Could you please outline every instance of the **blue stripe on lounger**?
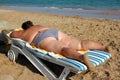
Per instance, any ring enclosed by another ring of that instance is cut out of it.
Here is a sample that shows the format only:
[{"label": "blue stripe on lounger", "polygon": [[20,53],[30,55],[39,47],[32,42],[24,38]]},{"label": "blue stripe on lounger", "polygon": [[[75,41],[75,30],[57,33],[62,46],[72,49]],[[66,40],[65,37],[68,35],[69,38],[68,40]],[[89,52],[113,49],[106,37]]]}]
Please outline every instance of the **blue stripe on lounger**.
[{"label": "blue stripe on lounger", "polygon": [[108,58],[112,57],[111,56],[111,54],[107,52],[98,50],[94,50],[89,52],[93,52],[93,51],[97,53],[102,53],[104,54],[100,54],[106,56]]},{"label": "blue stripe on lounger", "polygon": [[74,66],[78,67],[80,71],[87,70],[87,66],[86,66],[83,64],[75,60],[64,58],[57,58],[63,61],[67,62],[74,65]]},{"label": "blue stripe on lounger", "polygon": [[102,58],[92,55],[88,55],[90,58],[90,56],[96,58],[102,62],[106,61]]},{"label": "blue stripe on lounger", "polygon": [[109,59],[105,56],[101,55],[103,53],[97,53],[91,52],[87,52],[87,54],[93,56],[91,55],[104,59],[104,60]]},{"label": "blue stripe on lounger", "polygon": [[90,60],[93,64],[95,66],[99,65],[99,63],[95,61],[90,59]]},{"label": "blue stripe on lounger", "polygon": [[[47,54],[45,53],[40,51],[38,52],[34,52],[37,54],[42,55],[40,56],[45,56]],[[32,53],[34,53],[33,51]]]},{"label": "blue stripe on lounger", "polygon": [[90,56],[89,55],[90,61],[95,65],[93,66],[97,66],[101,64],[102,63],[103,63],[100,59]]},{"label": "blue stripe on lounger", "polygon": [[38,52],[42,54],[42,55],[46,55],[46,53],[42,52]]},{"label": "blue stripe on lounger", "polygon": [[99,63],[105,62],[104,61],[93,56],[89,56],[90,59],[93,60],[97,61]]}]

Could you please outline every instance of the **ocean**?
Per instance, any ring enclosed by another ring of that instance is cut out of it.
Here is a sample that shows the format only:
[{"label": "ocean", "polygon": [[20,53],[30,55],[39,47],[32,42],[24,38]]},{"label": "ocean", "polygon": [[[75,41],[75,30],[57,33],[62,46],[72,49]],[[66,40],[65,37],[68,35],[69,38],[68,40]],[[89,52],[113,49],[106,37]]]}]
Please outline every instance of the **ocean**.
[{"label": "ocean", "polygon": [[53,14],[57,14],[69,16],[78,16],[92,18],[98,18],[115,19],[119,19],[120,21],[120,0],[0,0],[0,8],[5,8],[7,9],[20,10],[34,12],[39,12]]}]

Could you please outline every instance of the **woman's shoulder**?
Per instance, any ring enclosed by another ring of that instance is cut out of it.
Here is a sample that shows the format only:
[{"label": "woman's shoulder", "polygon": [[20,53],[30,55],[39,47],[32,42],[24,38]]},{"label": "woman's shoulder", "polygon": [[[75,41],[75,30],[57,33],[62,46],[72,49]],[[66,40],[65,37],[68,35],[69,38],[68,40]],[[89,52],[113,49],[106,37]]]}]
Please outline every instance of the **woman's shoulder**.
[{"label": "woman's shoulder", "polygon": [[23,30],[19,30],[21,31],[15,31],[11,32],[10,37],[19,37],[17,36],[23,33]]}]

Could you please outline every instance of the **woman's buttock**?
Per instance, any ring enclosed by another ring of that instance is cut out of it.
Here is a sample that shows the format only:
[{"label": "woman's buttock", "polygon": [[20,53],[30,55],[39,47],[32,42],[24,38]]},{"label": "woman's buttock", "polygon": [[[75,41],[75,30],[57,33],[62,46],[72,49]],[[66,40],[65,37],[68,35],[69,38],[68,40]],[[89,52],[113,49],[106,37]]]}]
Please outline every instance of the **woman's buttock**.
[{"label": "woman's buttock", "polygon": [[81,41],[78,40],[74,38],[71,38],[71,40],[69,44],[69,47],[73,48],[77,50],[81,50]]},{"label": "woman's buttock", "polygon": [[54,38],[53,37],[49,37],[47,38],[46,38],[40,42],[39,46],[37,47],[44,49],[48,51],[59,53],[60,53],[61,49],[64,47],[66,47],[66,45],[64,45],[60,42]]},{"label": "woman's buttock", "polygon": [[61,32],[59,32],[59,41],[61,42],[68,47],[73,48],[78,50],[81,49],[81,42],[78,40],[65,34]]}]

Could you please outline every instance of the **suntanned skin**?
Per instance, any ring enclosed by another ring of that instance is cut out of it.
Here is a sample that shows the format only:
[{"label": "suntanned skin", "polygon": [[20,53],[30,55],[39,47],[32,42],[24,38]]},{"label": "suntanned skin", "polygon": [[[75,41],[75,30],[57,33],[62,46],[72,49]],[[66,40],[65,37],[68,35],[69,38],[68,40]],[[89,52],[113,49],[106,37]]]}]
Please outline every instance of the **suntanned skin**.
[{"label": "suntanned skin", "polygon": [[30,45],[33,41],[36,35],[41,32],[48,29],[49,28],[46,28],[40,25],[35,25],[37,26],[30,27],[29,29],[25,30],[15,31],[10,34],[10,36],[16,38],[20,38],[30,43]]},{"label": "suntanned skin", "polygon": [[[83,57],[80,53],[76,52],[79,50],[83,50],[83,49],[85,50],[92,49],[105,50],[106,48],[106,47],[100,44],[93,41],[87,40],[80,41],[65,34],[59,31],[58,34],[58,40],[57,40],[53,37],[48,37],[44,39],[40,42],[38,46],[36,46],[36,47],[44,49],[50,51],[54,51],[52,52],[58,53],[65,56],[69,58],[72,58],[78,60],[82,62],[84,62]],[[13,31],[10,36],[16,38],[20,38],[30,43],[30,44],[34,44],[34,40],[35,38],[38,34],[39,33],[44,31],[48,29],[48,28],[45,27],[40,25],[36,25],[34,26],[33,26],[29,28],[26,30],[17,31]]]}]

